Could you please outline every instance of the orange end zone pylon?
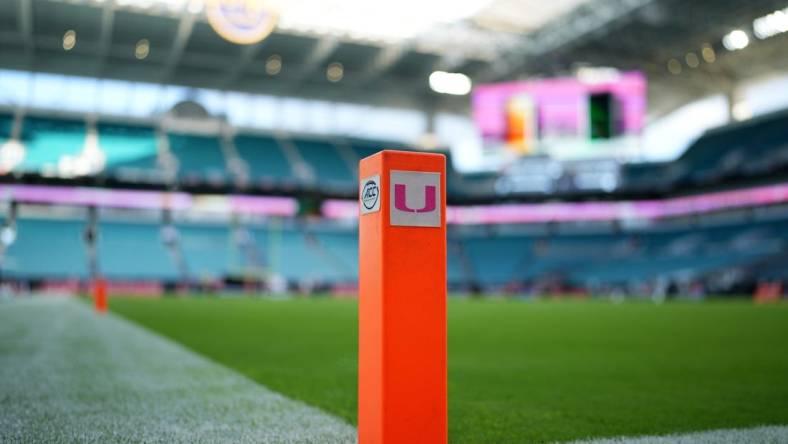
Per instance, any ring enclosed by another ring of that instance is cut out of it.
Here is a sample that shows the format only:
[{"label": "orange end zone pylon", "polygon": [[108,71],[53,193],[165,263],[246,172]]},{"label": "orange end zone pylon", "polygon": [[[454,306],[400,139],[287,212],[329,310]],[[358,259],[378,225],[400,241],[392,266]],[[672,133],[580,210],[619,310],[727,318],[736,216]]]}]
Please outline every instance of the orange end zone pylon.
[{"label": "orange end zone pylon", "polygon": [[360,161],[359,270],[359,339],[358,432],[360,444],[443,444],[447,442],[447,426],[446,221],[446,199],[445,156],[438,154],[391,151],[383,151]]},{"label": "orange end zone pylon", "polygon": [[93,284],[94,302],[95,311],[99,313],[103,313],[107,311],[108,307],[107,292],[107,283],[105,279],[98,278],[94,280]]}]

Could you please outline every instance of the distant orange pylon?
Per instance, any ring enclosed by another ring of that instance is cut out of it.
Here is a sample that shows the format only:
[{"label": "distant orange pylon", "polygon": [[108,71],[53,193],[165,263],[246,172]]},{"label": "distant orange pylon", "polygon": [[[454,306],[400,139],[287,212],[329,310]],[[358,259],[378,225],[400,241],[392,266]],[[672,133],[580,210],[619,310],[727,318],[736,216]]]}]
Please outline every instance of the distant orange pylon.
[{"label": "distant orange pylon", "polygon": [[108,309],[107,283],[105,279],[99,278],[94,280],[93,286],[94,300],[95,311],[99,313],[105,313]]}]

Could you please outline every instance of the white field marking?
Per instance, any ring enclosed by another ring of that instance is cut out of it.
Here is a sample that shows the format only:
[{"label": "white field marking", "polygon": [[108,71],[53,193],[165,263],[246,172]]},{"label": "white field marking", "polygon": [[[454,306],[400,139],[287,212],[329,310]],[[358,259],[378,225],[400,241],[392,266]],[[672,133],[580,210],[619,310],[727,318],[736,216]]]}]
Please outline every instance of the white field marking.
[{"label": "white field marking", "polygon": [[706,444],[710,443],[719,444],[788,444],[788,426],[762,426],[753,428],[733,429],[724,429],[682,434],[675,434],[659,436],[623,437],[575,441],[569,444]]},{"label": "white field marking", "polygon": [[36,298],[25,300],[0,301],[0,442],[73,443],[221,443],[356,443],[356,431],[352,426],[317,409],[287,398],[172,342],[113,315],[95,315],[89,306],[73,300]]}]

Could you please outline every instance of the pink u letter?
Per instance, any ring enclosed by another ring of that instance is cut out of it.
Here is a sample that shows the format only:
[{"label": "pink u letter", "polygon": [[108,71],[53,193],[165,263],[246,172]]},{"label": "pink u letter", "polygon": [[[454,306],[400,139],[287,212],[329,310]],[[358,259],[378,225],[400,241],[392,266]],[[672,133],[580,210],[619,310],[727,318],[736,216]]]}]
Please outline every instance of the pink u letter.
[{"label": "pink u letter", "polygon": [[425,203],[423,208],[419,209],[412,209],[408,207],[406,200],[406,184],[395,184],[395,208],[401,211],[416,213],[425,213],[434,211],[436,208],[436,187],[429,185],[425,186]]}]

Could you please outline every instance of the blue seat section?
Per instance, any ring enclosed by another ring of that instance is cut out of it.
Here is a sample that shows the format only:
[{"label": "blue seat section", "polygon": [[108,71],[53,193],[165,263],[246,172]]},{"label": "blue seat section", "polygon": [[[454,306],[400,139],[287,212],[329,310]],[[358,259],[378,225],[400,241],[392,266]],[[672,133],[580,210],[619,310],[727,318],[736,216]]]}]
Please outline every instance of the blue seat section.
[{"label": "blue seat section", "polygon": [[326,184],[330,186],[339,186],[348,187],[355,183],[355,179],[353,173],[334,145],[330,143],[322,141],[301,139],[294,139],[293,142],[304,160],[312,169],[315,172],[317,183],[321,185]]},{"label": "blue seat section", "polygon": [[100,269],[103,275],[110,279],[125,280],[159,280],[174,281],[180,277],[174,261],[170,253],[162,242],[161,233],[161,225],[157,223],[135,222],[102,222],[99,226],[98,249]]},{"label": "blue seat section", "polygon": [[269,261],[268,265],[271,272],[279,275],[290,281],[298,282],[309,281],[316,283],[337,283],[352,282],[357,279],[357,246],[354,241],[355,235],[354,231],[339,234],[306,232],[302,229],[288,228],[270,228],[264,231],[258,231],[256,235],[265,239]]},{"label": "blue seat section", "polygon": [[206,279],[210,280],[219,279],[237,272],[240,264],[232,262],[239,260],[237,244],[232,241],[230,230],[227,224],[222,225],[204,224],[195,224],[177,223],[176,227],[179,237],[181,251],[187,265],[190,276],[194,279]]},{"label": "blue seat section", "polygon": [[230,239],[237,248],[230,251],[230,270],[240,275],[245,275],[249,274],[258,275],[268,270],[269,264],[271,260],[267,236],[267,225],[260,226],[242,225],[239,229],[231,231],[230,235]]},{"label": "blue seat section", "polygon": [[67,155],[74,156],[83,150],[86,137],[86,127],[84,121],[53,119],[33,117],[28,117],[23,120],[22,141],[26,149],[25,157],[17,169],[30,172],[39,172],[45,168],[51,168],[56,166],[62,157]]},{"label": "blue seat section", "polygon": [[84,279],[88,277],[87,253],[83,238],[85,222],[76,220],[62,220],[23,218],[17,221],[17,236],[15,241],[6,251],[3,266],[3,275],[29,279]]},{"label": "blue seat section", "polygon": [[373,155],[381,150],[386,148],[386,145],[382,143],[378,143],[370,141],[353,141],[350,146],[353,151],[359,159],[362,159]]},{"label": "blue seat section", "polygon": [[177,224],[181,247],[192,277],[213,279],[233,274],[243,274],[246,270],[263,268],[294,281],[309,279],[322,282],[341,282],[354,281],[357,277],[357,244],[355,231],[308,233],[300,229],[267,227],[244,227],[245,231],[252,241],[243,248],[226,225]]},{"label": "blue seat section", "polygon": [[456,239],[450,237],[447,244],[447,280],[450,285],[459,285],[467,282],[468,279],[465,275],[463,265],[460,261],[460,256],[463,252],[461,243]]},{"label": "blue seat section", "polygon": [[511,236],[507,235],[467,236],[462,240],[477,280],[480,284],[496,286],[555,277],[578,284],[620,284],[681,276],[698,276],[728,267],[751,266],[762,260],[788,251],[788,221],[741,224],[659,231],[647,231],[627,233],[604,233],[589,235],[555,234],[548,236]]},{"label": "blue seat section", "polygon": [[358,278],[358,268],[359,264],[358,253],[358,237],[356,231],[341,230],[343,231],[316,231],[311,234],[317,242],[313,249],[328,262],[329,267],[326,279],[330,282],[340,282],[349,283],[356,282]]},{"label": "blue seat section", "polygon": [[680,184],[704,184],[730,176],[743,176],[767,173],[778,169],[788,161],[788,111],[780,111],[743,122],[738,122],[708,131],[692,144],[678,160],[668,163],[653,163],[626,165],[623,170],[623,186],[635,191],[654,190],[661,190]]},{"label": "blue seat section", "polygon": [[0,143],[1,143],[10,138],[12,134],[12,129],[14,120],[14,116],[9,114],[0,114]]},{"label": "blue seat section", "polygon": [[479,283],[487,285],[504,285],[513,281],[518,278],[518,273],[522,267],[526,265],[525,260],[529,256],[533,241],[525,237],[506,236],[488,237],[474,237],[464,239],[465,250],[473,267],[475,276]]},{"label": "blue seat section", "polygon": [[124,168],[143,170],[151,170],[156,169],[157,165],[158,150],[156,136],[153,128],[149,127],[104,123],[99,123],[97,126],[99,145],[106,157],[106,171],[111,173]]},{"label": "blue seat section", "polygon": [[669,175],[671,163],[654,163],[646,163],[628,164],[623,167],[621,171],[621,188],[626,190],[638,192],[659,191],[663,191],[669,188],[673,182],[673,178]]},{"label": "blue seat section", "polygon": [[179,134],[168,134],[171,153],[178,159],[179,166],[178,171],[178,177],[182,179],[217,180],[227,180],[228,176],[225,158],[218,139],[213,137]]},{"label": "blue seat section", "polygon": [[[704,226],[666,226],[632,231],[607,229],[593,234],[548,230],[517,230],[484,228],[453,231],[449,236],[447,262],[448,284],[461,287],[475,282],[488,289],[523,284],[555,281],[583,287],[627,285],[665,279],[690,279],[733,267],[744,268],[757,277],[771,278],[786,275],[777,265],[788,261],[788,219],[730,223],[707,221]],[[351,284],[357,281],[359,264],[357,231],[353,227],[294,222],[268,222],[232,229],[229,223],[177,223],[181,252],[193,280],[218,280],[231,276],[278,274],[291,282],[311,282],[315,284]],[[82,238],[85,225],[84,221],[20,218],[17,239],[7,250],[3,270],[7,276],[31,279],[83,279],[88,277],[86,249]],[[102,221],[99,228],[98,247],[100,271],[113,280],[176,280],[181,277],[174,261],[161,239],[159,223],[140,221]]]},{"label": "blue seat section", "polygon": [[262,180],[284,181],[282,180],[294,180],[295,177],[289,163],[275,139],[268,137],[262,136],[240,135],[235,140],[235,147],[238,154],[247,164],[249,168],[249,178],[255,181]]}]

